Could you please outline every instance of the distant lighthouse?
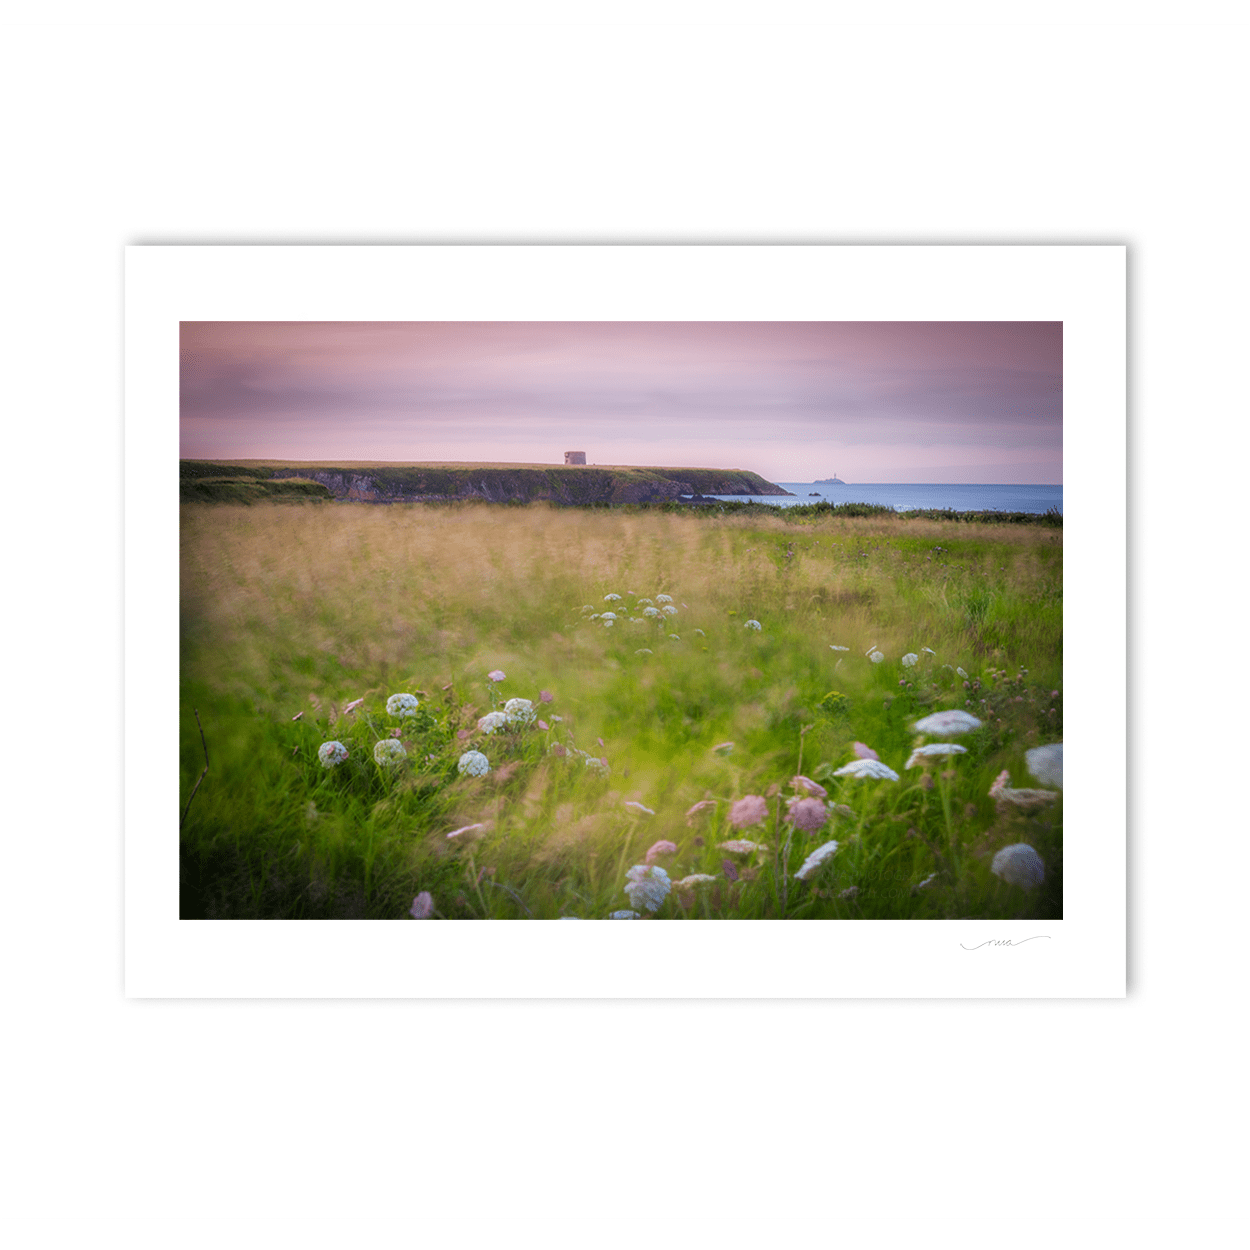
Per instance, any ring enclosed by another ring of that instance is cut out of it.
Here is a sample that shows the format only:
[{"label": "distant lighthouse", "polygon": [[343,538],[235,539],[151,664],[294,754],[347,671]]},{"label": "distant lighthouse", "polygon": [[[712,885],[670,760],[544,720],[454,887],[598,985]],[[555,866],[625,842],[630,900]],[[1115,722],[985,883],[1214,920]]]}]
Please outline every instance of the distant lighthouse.
[{"label": "distant lighthouse", "polygon": [[564,454],[564,463],[567,465],[586,465],[586,453],[583,451],[566,451]]}]

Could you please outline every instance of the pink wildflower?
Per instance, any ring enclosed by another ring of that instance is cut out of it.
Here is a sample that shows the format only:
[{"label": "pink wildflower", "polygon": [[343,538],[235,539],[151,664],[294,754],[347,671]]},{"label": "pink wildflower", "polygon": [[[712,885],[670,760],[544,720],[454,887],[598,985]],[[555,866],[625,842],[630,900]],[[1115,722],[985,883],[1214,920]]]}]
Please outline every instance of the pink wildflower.
[{"label": "pink wildflower", "polygon": [[1010,784],[1010,774],[1008,770],[1003,770],[996,778],[989,791],[989,797],[993,798],[997,800],[1005,789],[1009,788]]},{"label": "pink wildflower", "polygon": [[877,752],[863,743],[857,741],[852,744],[852,749],[855,755],[860,759],[875,760],[879,760],[880,758]]},{"label": "pink wildflower", "polygon": [[554,697],[552,693],[543,689],[539,694],[539,700],[543,703],[552,703]]},{"label": "pink wildflower", "polygon": [[544,720],[540,719],[537,722],[537,726],[541,729],[545,731],[549,730],[549,725]]},{"label": "pink wildflower", "polygon": [[343,707],[342,712],[345,715],[355,711],[359,707],[363,704],[364,698],[362,697],[350,702]]},{"label": "pink wildflower", "polygon": [[486,827],[484,823],[476,823],[461,827],[448,833],[446,837],[450,839],[469,832],[483,829]]},{"label": "pink wildflower", "polygon": [[701,800],[688,809],[686,816],[687,824],[693,826],[695,817],[700,813],[710,809],[715,808],[716,804],[715,800]]},{"label": "pink wildflower", "polygon": [[767,803],[763,797],[755,795],[747,795],[733,804],[730,810],[728,819],[731,824],[738,828],[744,828],[761,823],[765,820],[768,814]]},{"label": "pink wildflower", "polygon": [[807,832],[813,832],[823,827],[828,822],[828,813],[823,803],[814,798],[795,798],[788,803],[787,820],[791,821],[797,829]]},{"label": "pink wildflower", "polygon": [[728,859],[722,860],[722,872],[728,881],[735,882],[740,879],[738,871],[733,863]]},{"label": "pink wildflower", "polygon": [[653,844],[646,853],[644,862],[648,865],[652,864],[660,855],[676,853],[678,848],[674,842],[667,840],[660,840]]},{"label": "pink wildflower", "polygon": [[488,680],[495,682],[500,682],[506,679],[506,674],[501,670],[496,669],[491,671],[487,674]]},{"label": "pink wildflower", "polygon": [[431,917],[434,907],[432,895],[424,890],[414,898],[409,914],[415,919],[426,919]]},{"label": "pink wildflower", "polygon": [[827,798],[827,791],[824,787],[804,775],[796,775],[792,780],[791,784],[796,791],[801,791],[808,796],[819,798]]}]

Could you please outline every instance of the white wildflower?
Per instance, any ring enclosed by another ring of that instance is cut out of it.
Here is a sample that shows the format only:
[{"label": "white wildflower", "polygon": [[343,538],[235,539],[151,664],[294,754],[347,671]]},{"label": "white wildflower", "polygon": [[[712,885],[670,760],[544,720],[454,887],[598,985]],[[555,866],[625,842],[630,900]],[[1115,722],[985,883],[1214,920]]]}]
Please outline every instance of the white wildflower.
[{"label": "white wildflower", "polygon": [[615,920],[625,920],[640,919],[639,913],[631,910],[624,909],[610,912],[608,918]]},{"label": "white wildflower", "polygon": [[504,727],[508,721],[504,712],[496,710],[486,714],[478,720],[477,727],[479,731],[488,734],[493,734],[496,730]]},{"label": "white wildflower", "polygon": [[933,649],[926,647],[921,648],[922,653],[927,653],[936,657],[937,653]]},{"label": "white wildflower", "polygon": [[348,757],[348,749],[340,742],[336,740],[323,743],[318,750],[318,757],[322,765],[326,768],[332,768],[345,761]]},{"label": "white wildflower", "polygon": [[523,698],[513,698],[506,701],[503,711],[509,725],[516,727],[523,727],[532,724],[537,717],[531,700]]},{"label": "white wildflower", "polygon": [[654,601],[648,597],[642,597],[637,600],[637,606],[652,605]]},{"label": "white wildflower", "polygon": [[599,619],[606,621],[612,620],[613,621],[617,619],[617,613],[610,611],[608,611],[601,614]]},{"label": "white wildflower", "polygon": [[375,762],[381,766],[392,766],[400,764],[408,756],[400,740],[392,738],[387,738],[379,741],[375,744],[373,751]]},{"label": "white wildflower", "polygon": [[627,808],[646,815],[654,816],[655,812],[641,803],[634,801],[626,801],[623,805]]},{"label": "white wildflower", "polygon": [[1037,779],[1045,784],[1063,788],[1063,743],[1053,743],[1029,749],[1025,754],[1028,771]]},{"label": "white wildflower", "polygon": [[592,604],[584,604],[580,610],[582,614],[589,612],[593,612],[594,608]]},{"label": "white wildflower", "polygon": [[879,650],[874,648],[868,653],[868,657],[873,664],[882,662],[885,658],[883,653]]},{"label": "white wildflower", "polygon": [[487,757],[480,752],[471,750],[460,756],[457,767],[460,774],[475,777],[484,775],[490,771],[490,766]]},{"label": "white wildflower", "polygon": [[1021,843],[1008,846],[1000,850],[995,856],[991,866],[991,871],[1010,884],[1018,885],[1026,889],[1034,889],[1044,881],[1044,864],[1034,848],[1027,844]]},{"label": "white wildflower", "polygon": [[628,883],[624,888],[634,908],[644,907],[651,912],[657,911],[671,891],[672,884],[666,872],[661,866],[654,865],[636,865],[629,870],[626,875]]},{"label": "white wildflower", "polygon": [[696,629],[692,632],[694,632],[695,636],[702,637],[706,637],[705,632],[701,629]]},{"label": "white wildflower", "polygon": [[749,619],[744,622],[744,628],[756,631],[762,631],[762,624],[757,620],[753,619]]},{"label": "white wildflower", "polygon": [[593,613],[589,619],[593,621],[600,619],[600,613]]},{"label": "white wildflower", "polygon": [[658,618],[661,614],[657,608],[649,606],[643,609],[643,613],[644,617],[651,618]]},{"label": "white wildflower", "polygon": [[797,879],[806,881],[810,879],[819,869],[837,850],[839,845],[837,841],[830,841],[815,849],[806,859],[795,875]]},{"label": "white wildflower", "polygon": [[610,593],[604,596],[604,602],[620,602],[622,597],[618,594],[614,593]]},{"label": "white wildflower", "polygon": [[759,851],[768,850],[768,845],[744,839],[736,839],[723,842],[718,844],[719,849],[726,850],[736,854],[749,854]]},{"label": "white wildflower", "polygon": [[833,776],[846,776],[864,779],[872,778],[899,781],[899,775],[893,770],[879,760],[865,759],[857,759],[834,771]]},{"label": "white wildflower", "polygon": [[604,620],[602,625],[606,628],[614,627],[616,621],[612,620]]},{"label": "white wildflower", "polygon": [[703,873],[694,873],[672,883],[676,888],[687,889],[697,885],[715,882],[718,878],[716,876]]},{"label": "white wildflower", "polygon": [[649,655],[654,654],[652,650],[648,648],[643,648],[635,650],[635,655],[641,656],[645,655]]},{"label": "white wildflower", "polygon": [[680,636],[676,634],[670,634],[669,637],[671,641],[680,642],[681,640]]},{"label": "white wildflower", "polygon": [[840,652],[845,652],[850,651],[848,647],[830,644],[830,649]]},{"label": "white wildflower", "polygon": [[912,752],[904,768],[910,769],[924,763],[927,759],[958,754],[967,753],[966,748],[954,743],[935,743],[916,747]]},{"label": "white wildflower", "polygon": [[670,616],[677,614],[677,608],[671,605],[665,605],[660,610],[663,614]]},{"label": "white wildflower", "polygon": [[957,666],[955,670],[959,677],[965,680],[969,680],[968,673],[960,667]]},{"label": "white wildflower", "polygon": [[980,727],[982,723],[979,719],[960,709],[951,709],[931,714],[916,722],[914,727],[917,732],[939,736],[951,736],[970,732]]},{"label": "white wildflower", "polygon": [[457,828],[449,833],[445,836],[449,839],[455,838],[466,833],[485,829],[486,825],[480,822]]},{"label": "white wildflower", "polygon": [[602,759],[587,755],[584,758],[584,765],[589,772],[599,776],[607,776],[610,771],[609,765]]},{"label": "white wildflower", "polygon": [[672,597],[666,594],[660,594],[656,596],[656,603],[663,605],[669,605],[673,603]]},{"label": "white wildflower", "polygon": [[912,667],[918,662],[919,656],[915,653],[906,653],[901,658],[901,662],[904,667]]},{"label": "white wildflower", "polygon": [[936,878],[938,874],[934,872],[924,879],[917,883],[912,887],[911,894],[917,894],[921,890],[929,886]]},{"label": "white wildflower", "polygon": [[392,694],[387,700],[386,707],[388,715],[399,717],[408,717],[416,715],[419,704],[418,700],[415,696],[405,693]]}]

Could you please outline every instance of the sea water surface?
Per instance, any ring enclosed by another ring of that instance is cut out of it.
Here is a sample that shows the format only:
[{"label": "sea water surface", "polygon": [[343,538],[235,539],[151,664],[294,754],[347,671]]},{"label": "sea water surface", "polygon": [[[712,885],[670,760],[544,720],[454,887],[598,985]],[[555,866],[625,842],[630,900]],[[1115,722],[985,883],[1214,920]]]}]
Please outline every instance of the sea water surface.
[{"label": "sea water surface", "polygon": [[727,501],[754,501],[783,507],[826,500],[832,503],[865,503],[886,505],[900,511],[919,509],[949,509],[959,511],[1045,512],[1052,507],[1063,511],[1063,485],[976,484],[901,484],[877,483],[834,485],[824,483],[778,482],[780,486],[791,492],[791,496],[736,495],[716,496]]}]

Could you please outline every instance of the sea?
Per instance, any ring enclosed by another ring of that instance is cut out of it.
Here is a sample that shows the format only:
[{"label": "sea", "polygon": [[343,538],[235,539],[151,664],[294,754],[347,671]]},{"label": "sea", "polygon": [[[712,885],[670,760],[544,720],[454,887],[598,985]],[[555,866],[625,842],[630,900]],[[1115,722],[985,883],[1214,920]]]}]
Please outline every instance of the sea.
[{"label": "sea", "polygon": [[836,485],[808,482],[778,482],[780,486],[791,492],[791,496],[737,495],[715,496],[726,501],[751,501],[783,507],[826,501],[834,503],[868,503],[885,505],[900,511],[919,509],[948,509],[958,511],[991,511],[1043,513],[1052,508],[1063,511],[1063,485],[976,484],[907,484],[873,483]]}]

